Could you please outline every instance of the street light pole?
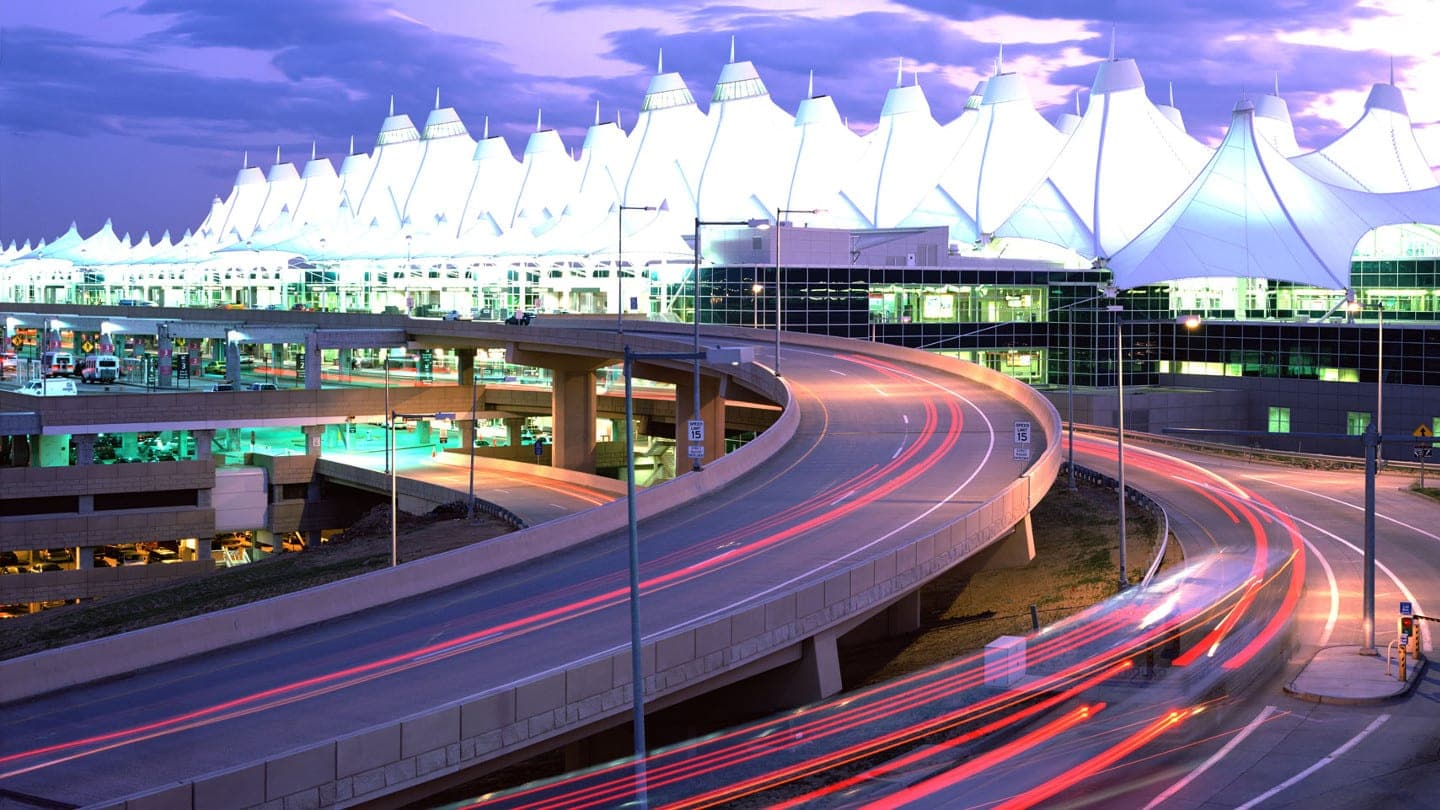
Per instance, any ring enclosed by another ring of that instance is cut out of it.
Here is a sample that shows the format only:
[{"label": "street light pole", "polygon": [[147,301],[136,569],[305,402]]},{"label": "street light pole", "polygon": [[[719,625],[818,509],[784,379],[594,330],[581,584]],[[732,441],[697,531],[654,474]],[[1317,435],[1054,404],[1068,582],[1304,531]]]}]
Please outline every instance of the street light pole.
[{"label": "street light pole", "polygon": [[640,587],[639,571],[638,524],[636,505],[635,446],[633,401],[633,369],[636,358],[657,359],[694,359],[697,367],[702,359],[736,365],[753,361],[753,348],[719,348],[703,353],[635,353],[627,344],[624,348],[623,366],[625,399],[627,514],[628,534],[632,688],[632,718],[636,781],[636,797],[639,808],[648,807],[645,758],[646,754],[642,641],[639,607]]},{"label": "street light pole", "polygon": [[617,209],[617,257],[615,270],[616,274],[617,302],[617,333],[623,333],[623,317],[625,306],[623,295],[623,215],[626,210],[645,211],[654,211],[658,209],[654,206],[637,206],[620,204]]},{"label": "street light pole", "polygon": [[475,502],[474,493],[475,459],[475,451],[476,435],[478,424],[477,414],[478,394],[474,363],[472,354],[472,359],[469,382],[472,389],[472,414],[468,452],[469,456],[469,479],[467,509],[467,520],[473,522]]},{"label": "street light pole", "polygon": [[759,306],[759,301],[764,289],[763,285],[758,282],[752,284],[751,290],[752,294],[752,328],[759,328],[758,314]]},{"label": "street light pole", "polygon": [[1383,460],[1383,322],[1384,306],[1383,301],[1377,301],[1377,376],[1375,425],[1377,434],[1376,453],[1377,464]]},{"label": "street light pole", "polygon": [[[708,225],[757,227],[768,222],[759,219],[741,220],[705,221],[696,216],[694,222],[694,256],[692,296],[693,344],[694,365],[693,370],[693,404],[692,419],[701,420],[700,378],[702,354],[700,350],[700,278],[701,256],[701,227]],[[697,456],[693,458],[692,471],[697,472],[701,470],[701,457]]]},{"label": "street light pole", "polygon": [[1119,589],[1124,590],[1128,585],[1127,562],[1126,509],[1126,485],[1124,455],[1124,402],[1122,310],[1121,305],[1112,305],[1109,309],[1114,313],[1115,321],[1117,393],[1117,461],[1118,465],[1119,567]]},{"label": "street light pole", "polygon": [[632,717],[636,778],[636,794],[640,807],[646,807],[646,772],[645,757],[647,750],[645,735],[642,641],[639,608],[639,570],[638,525],[635,500],[635,447],[633,401],[633,369],[634,353],[626,345],[623,364],[625,401],[628,541],[632,687]]}]

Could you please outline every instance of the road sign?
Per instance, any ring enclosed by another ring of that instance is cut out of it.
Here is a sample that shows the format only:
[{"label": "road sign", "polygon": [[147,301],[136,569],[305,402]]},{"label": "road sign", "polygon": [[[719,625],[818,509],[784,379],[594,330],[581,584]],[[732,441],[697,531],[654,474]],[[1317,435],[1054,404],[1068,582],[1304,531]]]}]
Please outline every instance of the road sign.
[{"label": "road sign", "polygon": [[1015,447],[1013,450],[1013,458],[1016,460],[1028,461],[1031,457],[1031,451],[1029,447]]},{"label": "road sign", "polygon": [[11,345],[17,348],[23,344],[23,340],[21,336],[17,334],[18,335],[13,335],[10,339]]},{"label": "road sign", "polygon": [[704,442],[704,432],[705,424],[703,420],[696,420],[692,419],[687,421],[688,442]]},{"label": "road sign", "polygon": [[81,347],[84,352],[88,353],[92,352],[94,348],[94,344],[88,339],[82,342]]},{"label": "road sign", "polygon": [[1028,421],[1016,421],[1014,424],[1014,442],[1017,444],[1030,444],[1031,440],[1031,431],[1032,423]]},{"label": "road sign", "polygon": [[1428,438],[1432,436],[1432,431],[1427,425],[1421,424],[1412,431],[1412,436],[1419,438]]},{"label": "road sign", "polygon": [[1423,459],[1431,457],[1432,453],[1432,447],[1421,445],[1416,445],[1413,449],[1414,456],[1418,459]]},{"label": "road sign", "polygon": [[1411,602],[1407,601],[1401,601],[1399,604],[1399,612],[1401,616],[1413,616],[1413,606]]},{"label": "road sign", "polygon": [[704,457],[705,453],[705,448],[703,445],[693,444],[688,446],[688,457],[694,459],[699,459]]}]

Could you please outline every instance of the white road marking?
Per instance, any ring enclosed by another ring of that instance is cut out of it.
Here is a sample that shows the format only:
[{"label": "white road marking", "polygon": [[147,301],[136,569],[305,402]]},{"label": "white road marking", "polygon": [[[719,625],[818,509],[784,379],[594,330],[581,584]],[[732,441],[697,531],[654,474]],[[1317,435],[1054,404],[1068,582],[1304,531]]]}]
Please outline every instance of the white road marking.
[{"label": "white road marking", "polygon": [[909,424],[909,421],[908,414],[902,414],[902,419],[905,424]]},{"label": "white road marking", "polygon": [[1255,718],[1217,752],[1200,765],[1148,803],[1143,810],[1150,810],[1161,805],[1226,756],[1240,743],[1245,739],[1278,709],[1274,706],[1267,706]]},{"label": "white road marking", "polygon": [[549,505],[559,510],[564,510],[568,508],[563,505],[557,503],[551,502]]},{"label": "white road marking", "polygon": [[[1411,602],[1415,613],[1421,615],[1428,615],[1410,590],[1394,573],[1391,569],[1377,559],[1375,563],[1377,569],[1384,573],[1404,596],[1406,601]],[[1332,533],[1306,521],[1300,521],[1360,555],[1363,559],[1364,553],[1362,549]],[[1263,480],[1272,485],[1309,494],[1347,506],[1351,505],[1333,498],[1257,476],[1246,476]],[[1433,652],[1433,634],[1425,626],[1426,622],[1420,622],[1421,628],[1427,631],[1421,633],[1421,646],[1424,651]],[[1387,517],[1386,520],[1414,530],[1431,537],[1435,536]],[[1383,517],[1377,513],[1377,518]]]},{"label": "white road marking", "polygon": [[834,369],[829,369],[830,373],[832,373],[841,376],[849,376],[846,374],[838,370]]},{"label": "white road marking", "polygon": [[901,443],[892,455],[891,460],[896,459],[902,453],[905,448],[905,444]]},{"label": "white road marking", "polygon": [[482,645],[486,642],[494,639],[504,634],[497,631],[470,640],[462,644],[446,648],[430,653],[412,658],[413,662],[422,662],[437,658],[447,657],[461,653]]},{"label": "white road marking", "polygon": [[869,386],[879,394],[884,397],[888,398],[890,395],[885,391],[879,387],[874,385]]},{"label": "white road marking", "polygon": [[1316,771],[1332,762],[1362,741],[1391,718],[1389,714],[1382,714],[1376,718],[1360,733],[1308,768],[1265,793],[1238,807],[1237,810],[1247,810],[1303,780]]},{"label": "white road marking", "polygon": [[828,505],[834,506],[839,504],[854,495],[858,490],[851,490],[837,499],[833,501]]}]

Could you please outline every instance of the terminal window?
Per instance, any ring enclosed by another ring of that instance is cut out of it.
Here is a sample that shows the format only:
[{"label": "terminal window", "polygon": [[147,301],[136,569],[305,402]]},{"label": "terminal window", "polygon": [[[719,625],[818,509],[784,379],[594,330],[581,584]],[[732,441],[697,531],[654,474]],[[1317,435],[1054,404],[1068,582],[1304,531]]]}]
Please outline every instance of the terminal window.
[{"label": "terminal window", "polygon": [[1273,406],[1268,408],[1268,431],[1272,433],[1286,433],[1290,432],[1290,409],[1283,407],[1275,407]]},{"label": "terminal window", "polygon": [[1368,412],[1362,412],[1348,411],[1346,417],[1346,429],[1347,435],[1358,436],[1364,434],[1366,428],[1372,420],[1372,415]]}]

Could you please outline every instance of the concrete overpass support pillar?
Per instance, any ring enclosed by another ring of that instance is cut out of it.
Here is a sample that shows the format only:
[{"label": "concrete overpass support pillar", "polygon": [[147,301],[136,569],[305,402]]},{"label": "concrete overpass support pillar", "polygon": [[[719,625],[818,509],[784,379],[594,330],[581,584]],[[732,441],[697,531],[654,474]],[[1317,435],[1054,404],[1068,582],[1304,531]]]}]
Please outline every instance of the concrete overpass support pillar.
[{"label": "concrete overpass support pillar", "polygon": [[891,636],[903,635],[917,631],[921,625],[921,603],[919,589],[915,589],[885,610],[887,634]]},{"label": "concrete overpass support pillar", "polygon": [[47,467],[60,467],[69,466],[69,435],[44,435],[37,437],[39,450],[38,461],[34,466]]},{"label": "concrete overpass support pillar", "polygon": [[305,437],[305,450],[307,456],[320,456],[326,425],[305,425],[301,427]]},{"label": "concrete overpass support pillar", "polygon": [[981,571],[1022,567],[1035,558],[1032,523],[1028,514],[1005,535],[964,561],[958,568],[958,575],[969,576]]},{"label": "concrete overpass support pillar", "polygon": [[240,350],[237,342],[227,340],[225,344],[226,372],[226,379],[237,391],[240,386]]},{"label": "concrete overpass support pillar", "polygon": [[28,467],[31,463],[33,443],[29,435],[17,435],[12,437],[12,466],[19,467]]},{"label": "concrete overpass support pillar", "polygon": [[554,443],[552,448],[552,463],[554,467],[594,474],[596,467],[595,447],[597,408],[593,368],[586,366],[582,368],[557,368],[553,370],[552,407],[554,430]]},{"label": "concrete overpass support pillar", "polygon": [[162,326],[159,330],[157,336],[157,385],[161,388],[168,388],[172,386],[173,364],[173,343],[168,330]]},{"label": "concrete overpass support pillar", "polygon": [[283,552],[283,545],[272,531],[265,529],[256,529],[254,535],[255,551],[258,554],[262,545],[269,545],[273,553],[277,554]]},{"label": "concrete overpass support pillar", "polygon": [[457,377],[459,385],[464,386],[473,385],[476,353],[475,348],[460,348],[455,350],[457,362]]},{"label": "concrete overpass support pillar", "polygon": [[777,701],[776,707],[792,707],[821,700],[837,693],[843,689],[835,634],[826,632],[801,641],[801,656],[799,660],[783,667],[764,677],[769,679],[766,684],[773,687],[771,699]]},{"label": "concrete overpass support pillar", "polygon": [[196,430],[193,432],[195,444],[195,459],[201,461],[208,460],[213,457],[213,451],[212,444],[215,432],[212,428],[208,430]]},{"label": "concrete overpass support pillar", "polygon": [[322,386],[322,364],[318,336],[317,332],[311,331],[305,335],[304,351],[305,385],[306,390],[319,390]]},{"label": "concrete overpass support pillar", "polygon": [[94,566],[94,547],[88,546],[82,546],[77,549],[76,557],[77,561],[77,567],[81,570],[88,570]]},{"label": "concrete overpass support pillar", "polygon": [[349,348],[341,348],[338,352],[338,360],[339,374],[343,380],[348,380],[353,372],[353,350]]},{"label": "concrete overpass support pillar", "polygon": [[687,455],[689,446],[687,424],[688,420],[699,418],[705,422],[703,444],[705,452],[700,464],[708,464],[725,454],[725,402],[720,379],[702,376],[700,388],[700,414],[693,413],[694,400],[693,383],[676,387],[676,432],[677,474],[683,470],[689,470],[693,465]]},{"label": "concrete overpass support pillar", "polygon": [[86,466],[94,464],[94,451],[96,434],[74,434],[72,438],[76,449],[76,466]]},{"label": "concrete overpass support pillar", "polygon": [[524,422],[524,418],[514,417],[506,417],[504,423],[507,431],[508,443],[513,453],[518,452],[518,449],[521,445]]}]

